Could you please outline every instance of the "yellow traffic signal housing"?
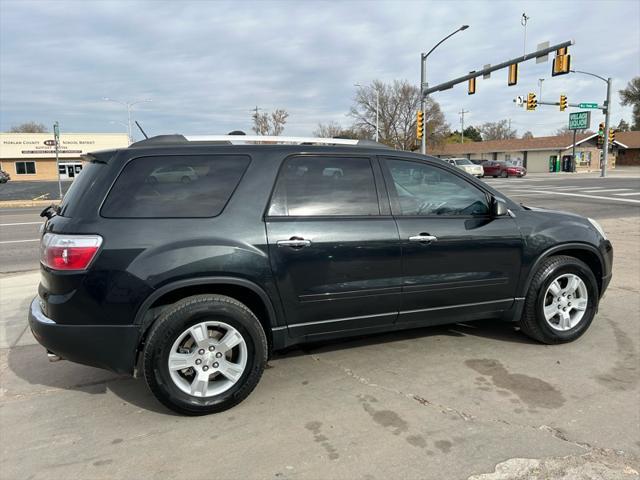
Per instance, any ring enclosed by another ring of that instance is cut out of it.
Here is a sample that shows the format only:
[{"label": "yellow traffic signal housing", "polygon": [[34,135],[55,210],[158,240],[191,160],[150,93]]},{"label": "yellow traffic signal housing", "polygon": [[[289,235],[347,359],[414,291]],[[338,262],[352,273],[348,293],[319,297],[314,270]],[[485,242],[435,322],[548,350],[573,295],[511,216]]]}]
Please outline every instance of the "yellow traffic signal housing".
[{"label": "yellow traffic signal housing", "polygon": [[537,105],[537,99],[535,93],[529,93],[527,97],[527,104],[526,109],[531,111],[536,109]]},{"label": "yellow traffic signal housing", "polygon": [[613,143],[615,140],[615,133],[616,133],[614,129],[610,128],[609,131],[609,143]]},{"label": "yellow traffic signal housing", "polygon": [[596,139],[597,141],[597,146],[598,148],[602,148],[604,143],[605,123],[601,122],[599,125],[598,135]]},{"label": "yellow traffic signal housing", "polygon": [[517,84],[518,76],[518,63],[509,65],[508,70],[508,86],[512,86]]},{"label": "yellow traffic signal housing", "polygon": [[563,47],[556,51],[556,56],[553,61],[552,66],[552,76],[562,75],[570,72],[570,56],[567,47]]},{"label": "yellow traffic signal housing", "polygon": [[560,111],[564,111],[567,107],[568,105],[568,101],[566,95],[561,95],[559,104],[560,103],[559,107]]},{"label": "yellow traffic signal housing", "polygon": [[[468,88],[468,95],[472,95],[476,93],[476,77],[469,79]],[[475,71],[471,72],[469,73],[475,73]]]},{"label": "yellow traffic signal housing", "polygon": [[424,134],[424,115],[423,111],[419,111],[417,112],[416,123],[416,135],[418,140],[421,140]]}]

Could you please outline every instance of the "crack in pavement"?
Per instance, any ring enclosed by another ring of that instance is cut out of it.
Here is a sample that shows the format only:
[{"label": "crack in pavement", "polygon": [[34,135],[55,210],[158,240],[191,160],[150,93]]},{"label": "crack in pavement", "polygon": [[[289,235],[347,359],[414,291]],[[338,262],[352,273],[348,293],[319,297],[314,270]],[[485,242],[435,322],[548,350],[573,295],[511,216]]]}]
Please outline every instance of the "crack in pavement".
[{"label": "crack in pavement", "polygon": [[446,415],[454,415],[459,417],[466,421],[497,423],[517,428],[530,429],[546,433],[559,440],[570,444],[587,451],[596,451],[603,450],[588,443],[570,439],[565,432],[557,428],[546,425],[540,425],[538,426],[508,421],[500,418],[482,418],[464,411],[443,405],[429,400],[419,395],[405,392],[382,385],[371,382],[365,377],[358,375],[351,369],[343,366],[338,363],[323,359],[314,353],[310,355],[314,361],[324,363],[340,370],[347,376],[366,386],[379,389],[419,403],[424,406],[434,408]]}]

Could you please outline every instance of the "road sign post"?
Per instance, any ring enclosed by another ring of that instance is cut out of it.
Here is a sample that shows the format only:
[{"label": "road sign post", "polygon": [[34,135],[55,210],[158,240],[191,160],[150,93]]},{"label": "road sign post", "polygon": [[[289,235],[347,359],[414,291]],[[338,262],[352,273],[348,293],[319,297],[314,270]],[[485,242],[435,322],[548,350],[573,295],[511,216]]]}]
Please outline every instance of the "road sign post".
[{"label": "road sign post", "polygon": [[54,135],[55,147],[56,165],[58,180],[59,194],[59,198],[61,201],[63,197],[61,185],[60,171],[59,158],[59,138],[60,134],[59,129],[59,124],[57,120],[53,125]]}]

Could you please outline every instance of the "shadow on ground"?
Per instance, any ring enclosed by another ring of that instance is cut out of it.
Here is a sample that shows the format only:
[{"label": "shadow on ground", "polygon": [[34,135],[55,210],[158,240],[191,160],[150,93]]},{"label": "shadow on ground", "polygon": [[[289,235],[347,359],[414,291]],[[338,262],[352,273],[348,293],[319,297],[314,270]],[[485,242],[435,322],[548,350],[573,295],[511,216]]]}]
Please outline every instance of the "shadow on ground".
[{"label": "shadow on ground", "polygon": [[[15,386],[5,381],[6,397],[29,393],[33,386],[76,391],[91,395],[105,394],[109,390],[124,401],[139,408],[163,414],[174,415],[171,411],[162,406],[151,394],[142,378],[137,379],[103,370],[64,361],[57,363],[48,362],[44,349],[39,345],[31,345],[11,348],[8,352],[8,367],[20,379],[29,383],[26,387],[17,382]],[[481,321],[472,323],[423,328],[401,331],[309,344],[292,348],[274,355],[274,359],[285,360],[307,355],[373,345],[377,345],[414,339],[442,336],[463,337],[470,336],[487,338],[512,343],[534,343],[519,332],[515,331],[513,324],[493,321]]]}]

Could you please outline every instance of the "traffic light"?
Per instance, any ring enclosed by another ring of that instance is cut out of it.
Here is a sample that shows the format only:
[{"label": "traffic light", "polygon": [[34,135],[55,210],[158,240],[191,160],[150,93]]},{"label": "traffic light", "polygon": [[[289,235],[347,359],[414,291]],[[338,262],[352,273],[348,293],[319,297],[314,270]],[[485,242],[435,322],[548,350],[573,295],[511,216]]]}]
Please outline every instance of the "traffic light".
[{"label": "traffic light", "polygon": [[418,140],[421,140],[424,134],[424,112],[419,110],[417,113],[416,124],[416,135]]},{"label": "traffic light", "polygon": [[599,124],[599,127],[597,139],[597,146],[598,148],[602,148],[604,144],[604,139],[605,125],[604,121]]},{"label": "traffic light", "polygon": [[560,103],[559,107],[560,111],[564,111],[567,108],[568,104],[567,98],[566,95],[560,95]]},{"label": "traffic light", "polygon": [[[472,95],[476,93],[476,78],[474,77],[472,78],[470,78],[468,82],[468,95]],[[473,71],[469,73],[475,73],[475,71]]]},{"label": "traffic light", "polygon": [[609,131],[609,136],[608,134],[609,139],[609,143],[613,143],[615,140],[615,133],[616,133],[614,129],[610,128]]},{"label": "traffic light", "polygon": [[528,93],[527,100],[527,107],[526,105],[527,110],[535,110],[537,106],[537,99],[535,93]]},{"label": "traffic light", "polygon": [[552,66],[552,76],[562,75],[570,72],[570,56],[568,53],[568,47],[564,47],[556,50],[556,55],[553,61]]},{"label": "traffic light", "polygon": [[508,86],[512,86],[517,84],[518,76],[518,63],[509,65],[508,70]]}]

